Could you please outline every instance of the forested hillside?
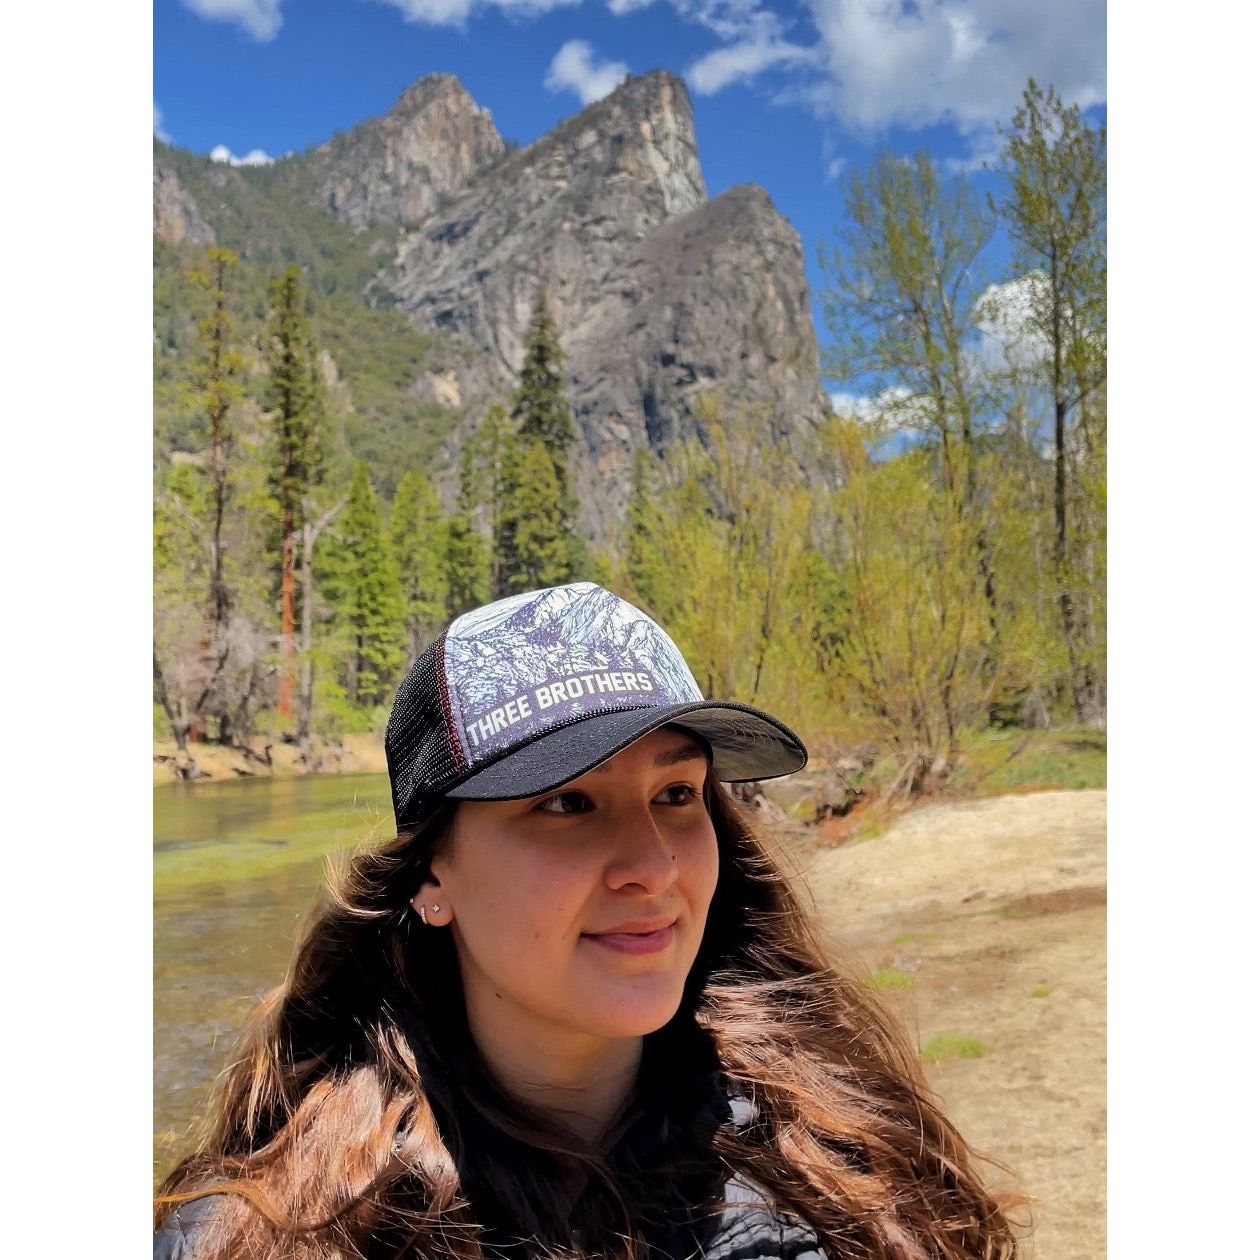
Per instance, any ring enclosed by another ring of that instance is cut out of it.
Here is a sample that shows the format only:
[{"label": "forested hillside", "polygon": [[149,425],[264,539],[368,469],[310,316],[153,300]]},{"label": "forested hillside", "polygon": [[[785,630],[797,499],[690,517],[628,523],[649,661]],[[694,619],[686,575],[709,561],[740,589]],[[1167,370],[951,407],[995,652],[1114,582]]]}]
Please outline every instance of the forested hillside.
[{"label": "forested hillside", "polygon": [[[450,617],[493,596],[583,576],[607,583],[648,609],[676,637],[705,693],[763,705],[793,721],[854,792],[879,763],[887,790],[917,792],[949,781],[982,731],[1105,724],[1105,136],[1033,84],[1004,136],[1002,197],[990,198],[924,159],[882,158],[853,174],[827,263],[828,376],[876,384],[815,413],[817,345],[799,349],[799,268],[771,211],[746,198],[705,201],[690,149],[671,157],[688,178],[662,201],[645,181],[646,218],[621,205],[639,241],[624,257],[601,240],[586,257],[642,277],[670,258],[711,271],[722,231],[776,244],[743,254],[737,284],[775,297],[742,328],[699,322],[677,342],[698,364],[755,344],[756,382],[692,368],[667,380],[653,358],[629,429],[624,397],[595,369],[578,319],[599,306],[598,272],[577,270],[560,286],[534,264],[542,227],[491,223],[494,180],[541,180],[538,143],[518,159],[488,138],[474,165],[409,187],[353,180],[344,164],[385,144],[376,131],[263,168],[234,168],[160,145],[155,150],[155,486],[155,736],[174,738],[173,770],[191,776],[208,741],[243,749],[263,769],[285,743],[311,771],[347,732],[380,729],[405,665]],[[455,223],[514,254],[509,307],[492,277],[469,271]],[[590,120],[594,132],[621,108],[664,109],[672,127],[683,114],[674,86],[650,76]],[[653,295],[619,289],[610,314],[587,319],[613,336],[630,306],[650,328]],[[404,259],[424,256],[452,277],[421,294]],[[492,368],[482,336],[501,346],[520,336],[510,374]],[[421,94],[468,122],[447,83]],[[403,203],[428,207],[421,222],[381,221]],[[999,226],[1013,247],[1000,269],[989,262]],[[578,145],[598,150],[575,125],[546,143]],[[719,310],[746,292],[718,280]],[[520,308],[519,335],[501,322]]]},{"label": "forested hillside", "polygon": [[[155,142],[155,152],[214,225],[214,239],[238,257],[232,280],[232,309],[244,378],[261,372],[270,278],[291,262],[301,265],[310,296],[309,313],[316,345],[322,350],[321,373],[336,402],[336,457],[363,458],[378,484],[392,494],[402,467],[430,465],[461,414],[412,388],[428,372],[445,372],[461,352],[438,334],[419,331],[399,312],[382,279],[397,231],[383,228],[355,231],[314,205],[307,171],[299,159],[283,159],[272,166],[243,171]],[[189,276],[206,262],[206,245],[154,239],[155,450],[159,485],[173,453],[193,454],[198,448],[198,405],[188,387],[198,353],[197,323],[209,309],[207,295]]]}]

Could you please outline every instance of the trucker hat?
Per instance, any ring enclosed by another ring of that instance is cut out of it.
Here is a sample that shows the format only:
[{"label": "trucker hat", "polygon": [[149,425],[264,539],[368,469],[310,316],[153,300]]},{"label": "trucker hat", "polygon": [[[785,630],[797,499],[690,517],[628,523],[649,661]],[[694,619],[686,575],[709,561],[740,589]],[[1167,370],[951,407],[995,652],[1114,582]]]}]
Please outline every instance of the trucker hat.
[{"label": "trucker hat", "polygon": [[497,800],[521,799],[547,792],[589,771],[646,734],[666,724],[681,727],[704,742],[718,778],[732,783],[792,774],[805,765],[808,754],[798,735],[769,713],[739,702],[705,699],[677,646],[660,626],[635,606],[593,582],[577,582],[509,596],[458,616],[413,665],[399,689],[387,724],[385,747],[397,826],[420,822],[442,798]]}]

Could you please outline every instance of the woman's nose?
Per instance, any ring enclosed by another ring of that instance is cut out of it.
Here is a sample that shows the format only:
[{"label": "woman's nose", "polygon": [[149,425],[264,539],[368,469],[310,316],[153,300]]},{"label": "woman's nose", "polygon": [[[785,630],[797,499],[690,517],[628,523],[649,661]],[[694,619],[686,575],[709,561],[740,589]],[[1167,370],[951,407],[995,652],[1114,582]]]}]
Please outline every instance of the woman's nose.
[{"label": "woman's nose", "polygon": [[651,895],[659,895],[678,881],[676,854],[668,836],[661,833],[649,808],[620,811],[616,818],[613,854],[605,877],[610,888],[620,889],[629,885],[638,885]]}]

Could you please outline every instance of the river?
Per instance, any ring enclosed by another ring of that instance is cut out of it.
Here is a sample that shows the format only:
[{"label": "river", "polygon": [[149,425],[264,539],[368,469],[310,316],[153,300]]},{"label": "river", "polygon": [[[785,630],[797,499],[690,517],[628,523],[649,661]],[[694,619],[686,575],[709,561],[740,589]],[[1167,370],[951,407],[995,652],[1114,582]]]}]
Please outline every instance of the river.
[{"label": "river", "polygon": [[154,1161],[160,1176],[186,1148],[189,1124],[204,1110],[214,1078],[226,1064],[246,1014],[262,994],[282,980],[302,922],[320,896],[327,853],[387,836],[392,824],[386,775],[336,775],[162,786],[154,789]]}]

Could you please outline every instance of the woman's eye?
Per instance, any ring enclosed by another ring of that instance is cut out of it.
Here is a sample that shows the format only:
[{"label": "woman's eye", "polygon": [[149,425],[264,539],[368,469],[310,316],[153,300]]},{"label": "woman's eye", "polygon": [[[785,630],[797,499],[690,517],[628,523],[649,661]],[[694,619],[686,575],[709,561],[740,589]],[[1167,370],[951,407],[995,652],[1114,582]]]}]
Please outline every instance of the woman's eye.
[{"label": "woman's eye", "polygon": [[537,803],[535,808],[543,812],[549,812],[559,814],[570,814],[584,812],[590,803],[588,798],[581,792],[571,791],[554,794]]},{"label": "woman's eye", "polygon": [[[568,791],[554,794],[538,802],[533,808],[541,812],[563,815],[569,815],[588,812],[595,807],[586,794],[578,791]],[[688,805],[701,797],[700,791],[688,784],[675,784],[664,789],[654,798],[654,802],[676,807]]]},{"label": "woman's eye", "polygon": [[676,784],[666,788],[658,796],[658,800],[662,797],[673,797],[664,803],[677,806],[686,805],[700,797],[700,792],[689,784]]}]

